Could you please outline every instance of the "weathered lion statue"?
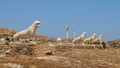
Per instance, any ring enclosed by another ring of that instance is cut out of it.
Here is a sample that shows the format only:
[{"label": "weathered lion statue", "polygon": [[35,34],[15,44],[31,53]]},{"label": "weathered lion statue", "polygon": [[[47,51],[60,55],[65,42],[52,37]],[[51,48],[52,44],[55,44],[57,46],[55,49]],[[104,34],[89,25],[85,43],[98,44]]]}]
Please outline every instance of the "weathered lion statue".
[{"label": "weathered lion statue", "polygon": [[29,34],[33,37],[30,38],[33,38],[36,32],[37,27],[41,26],[40,25],[40,21],[36,20],[37,21],[34,21],[32,25],[26,29],[22,31],[18,32],[13,35],[13,39],[17,39],[22,36]]}]

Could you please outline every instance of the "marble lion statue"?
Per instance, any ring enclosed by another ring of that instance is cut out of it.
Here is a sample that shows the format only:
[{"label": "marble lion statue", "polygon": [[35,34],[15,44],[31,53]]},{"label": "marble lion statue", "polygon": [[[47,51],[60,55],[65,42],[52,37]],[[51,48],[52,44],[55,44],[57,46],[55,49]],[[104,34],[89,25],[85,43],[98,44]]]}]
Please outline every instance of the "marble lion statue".
[{"label": "marble lion statue", "polygon": [[22,31],[18,32],[13,35],[13,39],[17,39],[21,36],[23,36],[29,34],[33,37],[30,38],[33,38],[36,32],[36,30],[40,25],[40,21],[37,20],[33,22],[33,24],[26,29]]},{"label": "marble lion statue", "polygon": [[87,32],[83,32],[80,36],[74,39],[73,39],[72,43],[79,42],[79,41],[83,41],[85,38]]},{"label": "marble lion statue", "polygon": [[102,44],[102,35],[99,36],[99,37],[92,41],[92,43],[100,43],[101,46]]},{"label": "marble lion statue", "polygon": [[93,35],[88,38],[84,40],[84,43],[93,42],[91,41],[95,40],[96,36],[96,33],[93,34]]}]

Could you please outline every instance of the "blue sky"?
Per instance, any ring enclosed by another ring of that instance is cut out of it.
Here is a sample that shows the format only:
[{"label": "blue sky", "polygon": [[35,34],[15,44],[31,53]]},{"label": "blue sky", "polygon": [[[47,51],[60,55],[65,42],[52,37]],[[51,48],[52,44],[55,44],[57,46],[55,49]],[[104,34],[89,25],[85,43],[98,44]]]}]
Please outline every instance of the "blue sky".
[{"label": "blue sky", "polygon": [[37,34],[42,35],[58,38],[56,37],[60,37],[65,38],[65,26],[69,26],[69,35],[72,39],[72,33],[74,29],[76,33],[76,36],[78,36],[85,31],[87,32],[87,37],[91,36],[93,33],[97,33],[97,37],[98,36],[101,34],[103,35],[103,39],[106,40],[111,40],[120,39],[120,30],[119,32],[120,26],[120,0],[0,0],[0,27],[3,27],[13,29],[17,31],[20,31],[26,28],[32,24],[35,20],[39,20],[41,21],[41,25],[40,26],[37,30]]}]

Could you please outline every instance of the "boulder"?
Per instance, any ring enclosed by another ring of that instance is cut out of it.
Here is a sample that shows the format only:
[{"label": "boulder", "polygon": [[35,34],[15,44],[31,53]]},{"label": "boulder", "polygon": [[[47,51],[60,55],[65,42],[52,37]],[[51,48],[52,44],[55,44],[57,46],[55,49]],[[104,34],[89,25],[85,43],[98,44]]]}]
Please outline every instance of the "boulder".
[{"label": "boulder", "polygon": [[44,52],[46,56],[51,55],[53,55],[53,52],[51,51],[46,51]]},{"label": "boulder", "polygon": [[6,56],[5,52],[4,54],[0,54],[0,59],[1,59],[5,58],[5,54]]},{"label": "boulder", "polygon": [[6,54],[10,54],[11,50],[6,50],[5,52]]},{"label": "boulder", "polygon": [[57,38],[56,40],[57,42],[61,42],[63,40],[61,38]]}]

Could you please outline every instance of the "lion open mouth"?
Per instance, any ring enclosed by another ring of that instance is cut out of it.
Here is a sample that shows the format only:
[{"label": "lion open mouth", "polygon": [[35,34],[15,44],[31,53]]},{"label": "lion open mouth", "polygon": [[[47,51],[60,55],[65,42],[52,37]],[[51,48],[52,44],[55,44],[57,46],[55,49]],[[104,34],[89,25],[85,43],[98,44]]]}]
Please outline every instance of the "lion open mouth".
[{"label": "lion open mouth", "polygon": [[40,27],[40,23],[36,23],[37,28],[39,25]]}]

